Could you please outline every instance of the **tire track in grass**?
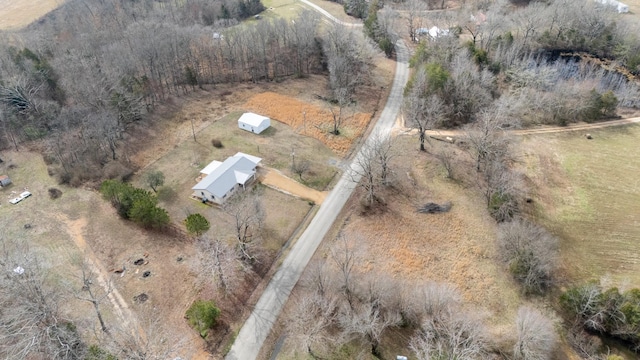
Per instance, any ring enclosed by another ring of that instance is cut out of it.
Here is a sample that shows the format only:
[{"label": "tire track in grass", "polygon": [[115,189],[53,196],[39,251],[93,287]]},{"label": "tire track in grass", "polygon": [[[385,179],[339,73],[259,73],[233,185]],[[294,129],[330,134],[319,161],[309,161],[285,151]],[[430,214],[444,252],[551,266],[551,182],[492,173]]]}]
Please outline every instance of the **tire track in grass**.
[{"label": "tire track in grass", "polygon": [[133,333],[141,331],[134,316],[127,303],[119,292],[110,282],[108,273],[97,258],[95,254],[86,242],[83,234],[83,230],[87,225],[87,219],[83,217],[75,220],[70,219],[67,215],[61,214],[57,214],[58,219],[66,225],[66,231],[71,237],[74,243],[82,253],[86,264],[94,275],[98,284],[104,291],[108,293],[107,297],[111,303],[116,315],[127,329]]}]

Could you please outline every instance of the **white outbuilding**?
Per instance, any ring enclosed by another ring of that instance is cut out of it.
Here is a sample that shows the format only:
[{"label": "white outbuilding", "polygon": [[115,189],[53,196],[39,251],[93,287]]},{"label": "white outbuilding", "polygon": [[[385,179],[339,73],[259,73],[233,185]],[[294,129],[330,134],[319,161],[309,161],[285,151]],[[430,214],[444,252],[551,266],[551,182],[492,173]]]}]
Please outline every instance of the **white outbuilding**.
[{"label": "white outbuilding", "polygon": [[610,7],[614,9],[619,13],[629,13],[629,6],[616,0],[595,0],[598,2],[602,4]]},{"label": "white outbuilding", "polygon": [[270,120],[268,117],[248,112],[250,113],[244,113],[238,120],[238,124],[239,128],[254,133],[259,134],[265,130],[270,127]]}]

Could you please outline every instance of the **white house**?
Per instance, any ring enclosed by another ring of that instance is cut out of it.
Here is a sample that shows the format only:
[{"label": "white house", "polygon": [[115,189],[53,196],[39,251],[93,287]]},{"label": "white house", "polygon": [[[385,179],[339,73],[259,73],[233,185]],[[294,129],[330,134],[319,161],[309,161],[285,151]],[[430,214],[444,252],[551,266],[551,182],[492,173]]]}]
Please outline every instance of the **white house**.
[{"label": "white house", "polygon": [[434,26],[430,28],[419,28],[415,30],[416,37],[422,36],[423,35],[427,35],[431,37],[429,38],[435,39],[444,36],[449,35],[450,31],[447,29],[441,29],[436,26]]},{"label": "white house", "polygon": [[268,117],[260,115],[253,113],[244,113],[238,120],[238,124],[239,128],[248,131],[259,134],[266,129],[270,127],[270,120]]},{"label": "white house", "polygon": [[207,175],[193,187],[193,196],[200,198],[204,202],[210,201],[217,204],[222,204],[233,193],[239,189],[244,189],[251,181],[255,179],[256,168],[262,159],[254,156],[239,152],[233,156],[228,158],[223,162],[213,161],[200,172]]},{"label": "white house", "polygon": [[629,13],[629,6],[616,0],[595,0],[598,2],[604,5],[606,5],[615,8],[618,13]]}]

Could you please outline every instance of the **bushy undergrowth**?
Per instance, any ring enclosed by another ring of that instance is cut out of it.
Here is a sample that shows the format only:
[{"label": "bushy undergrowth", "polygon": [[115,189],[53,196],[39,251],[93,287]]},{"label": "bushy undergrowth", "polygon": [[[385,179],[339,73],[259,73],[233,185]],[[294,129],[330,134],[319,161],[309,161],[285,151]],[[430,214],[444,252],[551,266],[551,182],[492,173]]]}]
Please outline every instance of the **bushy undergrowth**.
[{"label": "bushy undergrowth", "polygon": [[198,300],[193,303],[186,313],[186,317],[190,325],[199,333],[201,337],[206,338],[208,332],[215,324],[220,313],[220,309],[218,309],[213,301]]},{"label": "bushy undergrowth", "polygon": [[155,195],[148,191],[134,187],[130,184],[121,182],[116,180],[106,180],[101,184],[100,191],[105,199],[109,200],[116,209],[121,217],[131,220],[147,228],[161,228],[167,225],[170,221],[169,216],[166,210],[157,206],[158,199]]},{"label": "bushy undergrowth", "polygon": [[573,324],[586,330],[624,340],[633,351],[640,351],[640,289],[636,288],[621,293],[617,287],[605,289],[593,283],[572,287],[560,296],[560,304],[566,316]]}]

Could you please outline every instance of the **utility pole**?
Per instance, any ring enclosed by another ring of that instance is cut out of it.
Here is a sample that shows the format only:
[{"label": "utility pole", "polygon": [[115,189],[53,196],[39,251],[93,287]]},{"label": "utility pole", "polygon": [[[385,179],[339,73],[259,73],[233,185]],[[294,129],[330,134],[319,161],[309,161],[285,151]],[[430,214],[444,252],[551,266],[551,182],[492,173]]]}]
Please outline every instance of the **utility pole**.
[{"label": "utility pole", "polygon": [[193,118],[191,118],[191,122],[192,132],[194,140],[194,142],[197,142],[196,137],[195,131]]}]

